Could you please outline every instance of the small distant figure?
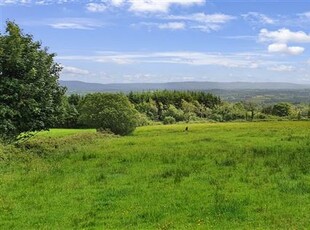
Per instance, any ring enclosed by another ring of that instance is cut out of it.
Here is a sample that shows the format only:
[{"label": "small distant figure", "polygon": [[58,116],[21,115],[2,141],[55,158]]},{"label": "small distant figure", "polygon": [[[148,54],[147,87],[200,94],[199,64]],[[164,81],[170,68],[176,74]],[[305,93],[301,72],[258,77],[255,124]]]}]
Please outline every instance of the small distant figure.
[{"label": "small distant figure", "polygon": [[188,131],[188,126],[187,126],[184,131],[188,132],[186,131]]}]

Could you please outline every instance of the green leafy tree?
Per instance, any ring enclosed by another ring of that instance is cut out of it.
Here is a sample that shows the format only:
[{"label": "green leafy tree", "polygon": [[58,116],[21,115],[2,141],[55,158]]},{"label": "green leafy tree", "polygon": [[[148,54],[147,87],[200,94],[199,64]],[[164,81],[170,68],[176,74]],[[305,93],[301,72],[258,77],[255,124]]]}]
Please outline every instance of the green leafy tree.
[{"label": "green leafy tree", "polygon": [[[255,102],[249,101],[245,101],[244,103],[243,101],[243,105],[245,109],[248,113],[249,110],[250,114],[250,119],[252,122],[255,116],[255,114],[257,110],[258,106]],[[246,112],[246,118],[248,121],[248,115]]]},{"label": "green leafy tree", "polygon": [[181,104],[182,110],[184,111],[184,115],[186,122],[189,122],[190,121],[192,117],[196,117],[196,114],[195,113],[197,109],[195,105],[192,103],[182,99]]},{"label": "green leafy tree", "polygon": [[84,124],[91,128],[95,128],[101,130],[109,130],[116,134],[123,135],[129,134],[134,131],[137,125],[137,119],[138,113],[130,102],[127,97],[122,94],[115,94],[95,93],[86,95],[84,99],[81,101],[79,110],[80,114],[79,121]]},{"label": "green leafy tree", "polygon": [[77,110],[75,105],[70,103],[68,97],[64,96],[62,100],[62,111],[58,118],[58,121],[55,127],[70,128],[78,128],[78,121],[79,113]]},{"label": "green leafy tree", "polygon": [[183,121],[184,119],[184,113],[181,109],[177,109],[174,105],[169,105],[168,109],[164,111],[164,117],[172,117],[177,121]]},{"label": "green leafy tree", "polygon": [[43,48],[40,42],[34,41],[32,36],[24,33],[16,23],[8,21],[6,25],[6,30],[4,34],[0,34],[0,138],[7,140],[15,140],[21,137],[20,134],[24,132],[24,137],[31,132],[50,129],[57,121],[57,118],[60,111],[62,97],[65,91],[59,84],[58,80],[61,67],[53,59],[55,54],[49,54],[47,48]]},{"label": "green leafy tree", "polygon": [[272,113],[273,115],[281,117],[289,116],[291,111],[291,104],[282,102],[280,103],[278,103],[273,106]]}]

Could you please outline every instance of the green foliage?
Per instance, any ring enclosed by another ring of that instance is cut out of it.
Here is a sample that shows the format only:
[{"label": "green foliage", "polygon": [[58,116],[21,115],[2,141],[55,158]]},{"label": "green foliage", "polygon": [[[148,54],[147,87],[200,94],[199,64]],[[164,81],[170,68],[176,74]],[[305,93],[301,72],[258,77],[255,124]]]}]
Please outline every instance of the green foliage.
[{"label": "green foliage", "polygon": [[137,126],[146,126],[152,124],[152,121],[148,118],[146,114],[142,113],[138,113],[137,116]]},{"label": "green foliage", "polygon": [[79,111],[78,113],[77,106],[79,104],[76,104],[70,100],[70,97],[68,97],[64,96],[62,99],[62,108],[61,106],[62,111],[58,118],[58,121],[55,127],[70,128],[76,128],[79,126],[78,123]]},{"label": "green foliage", "polygon": [[172,124],[176,123],[176,119],[175,118],[170,116],[166,116],[163,121],[163,124],[167,125],[168,124]]},{"label": "green foliage", "polygon": [[153,121],[163,121],[166,116],[174,117],[176,121],[185,121],[196,120],[197,117],[202,118],[206,118],[210,114],[210,110],[221,104],[220,98],[209,93],[202,92],[188,91],[173,91],[163,90],[165,91],[145,92],[131,92],[127,95],[132,104],[133,103],[135,107],[139,112],[144,113]]},{"label": "green foliage", "polygon": [[280,102],[282,103],[278,103],[273,106],[272,113],[273,115],[281,117],[289,116],[290,114],[291,109],[291,105],[288,103]]},{"label": "green foliage", "polygon": [[64,89],[59,86],[58,80],[61,67],[53,61],[55,54],[49,54],[47,48],[42,48],[40,42],[35,42],[30,34],[24,34],[17,24],[11,22],[7,22],[6,33],[0,36],[0,130],[0,138],[7,140],[14,140],[22,133],[33,132],[35,131],[46,130],[51,127],[56,123],[60,108],[62,97],[64,93]]},{"label": "green foliage", "polygon": [[137,125],[137,112],[129,101],[127,97],[121,94],[112,94],[97,93],[93,94],[89,94],[84,97],[79,106],[80,115],[79,120],[81,123],[91,128],[106,129],[111,131],[116,134],[123,135],[129,134],[134,131]]},{"label": "green foliage", "polygon": [[170,117],[174,118],[175,121],[183,121],[184,119],[184,114],[183,110],[179,109],[178,109],[173,105],[169,105],[168,109],[164,111],[163,115],[164,117],[164,122],[166,117]]}]

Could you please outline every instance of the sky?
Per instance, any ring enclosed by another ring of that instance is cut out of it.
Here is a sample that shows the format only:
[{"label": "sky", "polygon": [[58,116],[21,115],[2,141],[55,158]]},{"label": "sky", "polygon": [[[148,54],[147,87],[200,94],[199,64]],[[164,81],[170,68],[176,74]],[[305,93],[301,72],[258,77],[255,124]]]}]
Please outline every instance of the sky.
[{"label": "sky", "polygon": [[310,0],[96,0],[0,0],[0,32],[5,33],[5,22],[9,20],[14,21],[23,29],[24,33],[30,34],[45,47],[49,47],[49,52],[57,54],[55,61],[61,64],[63,68],[60,79],[102,83],[130,83],[196,81],[237,82],[287,82],[305,84],[310,84]]}]

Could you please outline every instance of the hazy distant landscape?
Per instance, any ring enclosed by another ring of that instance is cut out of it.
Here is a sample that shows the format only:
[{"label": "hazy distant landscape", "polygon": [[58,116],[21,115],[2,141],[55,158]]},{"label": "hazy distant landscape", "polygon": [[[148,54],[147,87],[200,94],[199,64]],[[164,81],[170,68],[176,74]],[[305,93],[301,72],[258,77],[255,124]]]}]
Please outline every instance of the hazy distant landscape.
[{"label": "hazy distant landscape", "polygon": [[116,93],[119,92],[128,93],[132,91],[135,92],[163,90],[175,90],[180,91],[184,90],[209,92],[221,97],[223,100],[233,102],[252,100],[258,103],[270,104],[279,102],[302,103],[309,103],[310,97],[310,85],[304,84],[300,84],[268,82],[262,83],[233,82],[229,83],[213,82],[181,82],[159,83],[136,83],[110,84],[90,83],[78,81],[60,81],[60,85],[67,87],[67,94],[82,94],[98,92],[112,92]]},{"label": "hazy distant landscape", "polygon": [[68,88],[68,93],[76,93],[99,92],[124,92],[137,91],[160,90],[184,90],[195,91],[218,90],[238,91],[249,90],[303,90],[307,89],[310,90],[310,84],[298,84],[278,82],[251,82],[253,83],[245,82],[227,82],[229,83],[221,82],[180,82],[158,83],[133,83],[111,84],[90,83],[78,81],[60,81],[60,84]]}]

